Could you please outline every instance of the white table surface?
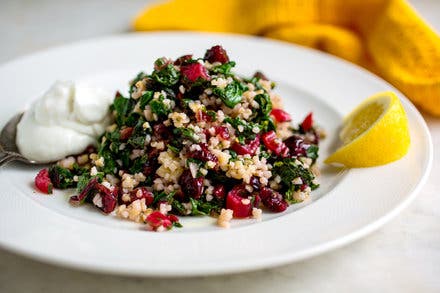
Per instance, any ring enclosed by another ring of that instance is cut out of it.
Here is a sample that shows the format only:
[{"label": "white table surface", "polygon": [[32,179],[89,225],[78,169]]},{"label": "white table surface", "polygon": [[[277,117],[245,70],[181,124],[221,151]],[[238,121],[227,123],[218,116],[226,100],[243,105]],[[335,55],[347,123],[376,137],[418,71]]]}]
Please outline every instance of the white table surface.
[{"label": "white table surface", "polygon": [[[292,292],[296,290],[304,292],[409,292],[440,292],[440,118],[434,118],[424,114],[433,138],[434,148],[434,160],[433,169],[429,179],[412,205],[390,222],[371,235],[345,247],[314,258],[275,269],[225,276],[181,279],[131,278],[98,274],[68,269],[45,264],[0,249],[0,292],[179,292]],[[132,16],[149,1],[145,0],[77,1],[61,0],[57,1],[43,0],[38,1],[26,0],[0,0],[0,63],[23,55],[52,46],[87,38],[129,31],[129,22]],[[440,0],[413,0],[412,2],[419,12],[440,32]]]}]

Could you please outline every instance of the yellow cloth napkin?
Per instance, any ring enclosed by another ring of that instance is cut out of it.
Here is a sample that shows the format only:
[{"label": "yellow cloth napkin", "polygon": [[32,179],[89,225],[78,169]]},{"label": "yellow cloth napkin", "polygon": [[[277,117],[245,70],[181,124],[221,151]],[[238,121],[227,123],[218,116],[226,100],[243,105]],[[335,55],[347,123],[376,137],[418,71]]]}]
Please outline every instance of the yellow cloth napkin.
[{"label": "yellow cloth napkin", "polygon": [[440,37],[423,21],[406,1],[402,0],[243,0],[174,0],[148,7],[135,18],[133,25],[135,30],[196,30],[220,32],[230,32],[259,35],[288,41],[322,50],[361,65],[381,76],[407,95],[416,105],[430,113],[440,116]]}]

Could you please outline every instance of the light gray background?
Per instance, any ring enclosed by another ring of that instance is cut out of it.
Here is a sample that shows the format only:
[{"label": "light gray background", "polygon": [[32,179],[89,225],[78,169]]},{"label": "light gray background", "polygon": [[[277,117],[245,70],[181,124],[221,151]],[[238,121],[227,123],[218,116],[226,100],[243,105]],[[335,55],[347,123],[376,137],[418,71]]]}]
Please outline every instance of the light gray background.
[{"label": "light gray background", "polygon": [[[435,158],[431,176],[414,203],[395,219],[373,234],[348,246],[315,258],[275,269],[225,276],[181,279],[133,278],[104,275],[61,268],[31,260],[0,249],[0,292],[194,292],[292,292],[296,291],[309,292],[415,292],[440,292],[440,185],[437,181],[440,177],[440,119],[424,115],[433,136]],[[152,1],[144,0],[78,1],[58,0],[24,1],[0,0],[0,62],[5,62],[17,57],[53,46],[102,35],[128,32],[131,18],[143,7]],[[440,32],[440,0],[413,0],[412,3],[435,28]]]}]

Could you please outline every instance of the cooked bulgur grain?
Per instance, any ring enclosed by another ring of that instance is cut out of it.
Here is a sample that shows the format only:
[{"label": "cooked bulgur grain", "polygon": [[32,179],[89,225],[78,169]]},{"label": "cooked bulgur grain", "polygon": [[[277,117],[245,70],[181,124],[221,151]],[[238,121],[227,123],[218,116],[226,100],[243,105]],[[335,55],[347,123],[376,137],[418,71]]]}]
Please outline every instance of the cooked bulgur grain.
[{"label": "cooked bulgur grain", "polygon": [[163,231],[180,225],[174,214],[184,215],[219,214],[217,224],[222,227],[229,227],[232,217],[261,219],[261,205],[273,212],[283,212],[289,204],[305,200],[318,185],[316,177],[319,173],[316,165],[319,138],[324,136],[323,129],[299,123],[292,124],[290,115],[282,109],[281,98],[272,91],[274,84],[259,72],[250,78],[242,78],[231,71],[235,64],[220,45],[208,49],[202,61],[187,54],[174,61],[166,58],[157,58],[152,74],[140,73],[130,84],[128,98],[117,92],[111,111],[114,122],[98,140],[100,146],[96,149],[89,149],[79,156],[66,158],[50,169],[48,173],[58,188],[77,187],[79,194],[71,198],[72,203],[90,202],[107,214],[115,210],[118,217],[147,224],[148,230]]}]

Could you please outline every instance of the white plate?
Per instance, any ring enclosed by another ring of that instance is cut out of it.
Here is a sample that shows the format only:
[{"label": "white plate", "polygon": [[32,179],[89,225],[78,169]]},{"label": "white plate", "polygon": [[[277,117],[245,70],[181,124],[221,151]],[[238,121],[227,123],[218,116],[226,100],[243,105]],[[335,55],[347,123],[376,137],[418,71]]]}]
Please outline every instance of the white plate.
[{"label": "white plate", "polygon": [[[67,201],[68,193],[59,191],[49,197],[33,191],[33,179],[38,169],[13,163],[0,171],[0,245],[5,248],[47,262],[89,270],[131,275],[160,276],[185,276],[219,274],[267,268],[307,258],[349,243],[373,231],[397,214],[413,199],[428,175],[432,160],[432,144],[426,124],[415,108],[403,95],[399,94],[408,116],[412,142],[409,153],[401,160],[386,166],[345,171],[323,167],[322,186],[314,192],[311,200],[307,203],[290,207],[287,212],[280,214],[267,214],[259,224],[252,220],[235,221],[229,230],[218,229],[208,217],[183,220],[184,228],[165,233],[153,233],[140,230],[139,225],[118,220],[111,216],[104,216],[91,207],[72,208]],[[1,94],[0,126],[42,93],[56,80],[88,81],[108,88],[126,90],[128,80],[141,70],[151,71],[154,59],[162,56],[177,57],[190,52],[202,57],[204,50],[215,44],[223,44],[232,59],[238,62],[237,73],[248,75],[259,69],[278,83],[278,92],[283,96],[285,105],[296,121],[301,120],[309,111],[313,111],[317,122],[327,129],[328,137],[321,145],[321,159],[330,153],[335,142],[336,131],[342,117],[365,98],[379,91],[395,89],[385,82],[364,70],[334,57],[311,50],[284,43],[246,36],[190,33],[151,33],[125,35],[86,41],[49,50],[15,60],[0,67],[0,90]]]}]

